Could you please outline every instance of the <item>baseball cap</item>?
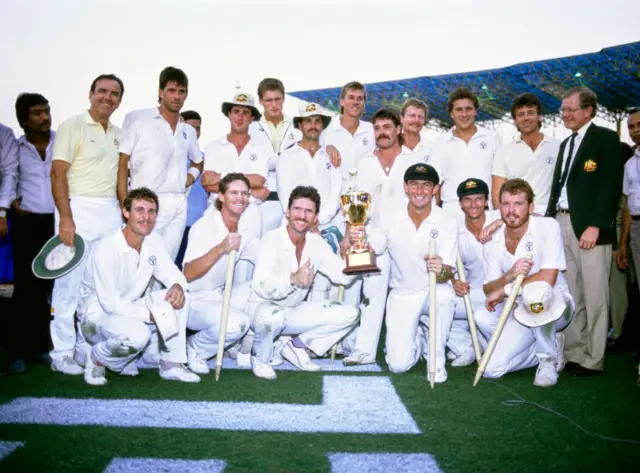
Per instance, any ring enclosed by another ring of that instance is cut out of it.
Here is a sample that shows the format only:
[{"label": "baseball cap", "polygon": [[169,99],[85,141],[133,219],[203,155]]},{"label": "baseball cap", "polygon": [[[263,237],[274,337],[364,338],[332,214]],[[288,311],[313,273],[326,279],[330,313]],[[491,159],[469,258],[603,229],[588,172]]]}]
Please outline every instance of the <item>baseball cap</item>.
[{"label": "baseball cap", "polygon": [[435,185],[439,184],[440,179],[437,171],[431,166],[427,164],[419,163],[411,166],[405,171],[404,178],[405,183],[411,180],[426,181],[432,182]]}]

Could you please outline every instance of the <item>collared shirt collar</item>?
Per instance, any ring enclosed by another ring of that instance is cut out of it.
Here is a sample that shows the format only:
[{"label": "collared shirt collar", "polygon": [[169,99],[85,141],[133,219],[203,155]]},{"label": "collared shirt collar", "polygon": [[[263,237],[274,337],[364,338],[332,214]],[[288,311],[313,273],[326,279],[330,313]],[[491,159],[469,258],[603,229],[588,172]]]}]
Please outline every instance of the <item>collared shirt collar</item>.
[{"label": "collared shirt collar", "polygon": [[262,125],[267,125],[271,124],[275,127],[277,127],[283,125],[283,124],[291,121],[291,118],[287,115],[283,113],[283,117],[282,121],[275,125],[271,122],[270,122],[265,118],[264,113],[259,122]]},{"label": "collared shirt collar", "polygon": [[[540,144],[545,143],[550,143],[552,140],[552,138],[544,134],[543,133],[543,138]],[[525,141],[522,139],[522,135],[518,135],[514,138],[514,142],[517,143],[522,143]]]},{"label": "collared shirt collar", "polygon": [[592,124],[592,120],[589,120],[586,124],[581,127],[577,132],[578,136],[581,140],[583,139],[588,129],[591,125]]},{"label": "collared shirt collar", "polygon": [[[482,127],[481,127],[476,124],[476,132],[472,135],[471,139],[475,139],[474,138],[483,136],[487,134],[487,130],[486,130]],[[460,139],[453,134],[453,133],[456,128],[455,126],[448,131],[446,136],[448,140],[455,139]]]},{"label": "collared shirt collar", "polygon": [[[86,110],[83,115],[84,115],[85,120],[88,124],[102,126],[99,122],[95,121],[91,115],[90,116],[89,110]],[[109,119],[107,126],[108,130],[112,128],[113,126],[112,122]]]},{"label": "collared shirt collar", "polygon": [[[29,145],[33,146],[33,144],[26,139],[26,134],[24,134],[17,140],[18,146],[22,146]],[[50,140],[48,146],[47,144],[47,149],[53,145],[55,137],[55,131],[51,130],[50,133]]]},{"label": "collared shirt collar", "polygon": [[[346,130],[342,125],[340,120],[342,116],[343,115],[339,115],[337,116],[336,116],[332,119],[334,123],[333,126],[334,130]],[[362,132],[362,125],[363,121],[359,119],[358,127],[355,132],[353,136],[357,135],[361,130]]]}]

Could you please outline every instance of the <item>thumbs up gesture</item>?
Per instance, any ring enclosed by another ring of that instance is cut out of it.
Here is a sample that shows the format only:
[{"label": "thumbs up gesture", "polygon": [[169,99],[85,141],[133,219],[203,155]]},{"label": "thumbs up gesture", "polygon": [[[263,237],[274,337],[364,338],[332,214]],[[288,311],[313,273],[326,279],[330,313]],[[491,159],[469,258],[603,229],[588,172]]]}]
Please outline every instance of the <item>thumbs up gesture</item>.
[{"label": "thumbs up gesture", "polygon": [[315,271],[311,263],[309,258],[296,272],[291,275],[291,283],[299,287],[303,288],[307,288],[311,286],[314,276]]}]

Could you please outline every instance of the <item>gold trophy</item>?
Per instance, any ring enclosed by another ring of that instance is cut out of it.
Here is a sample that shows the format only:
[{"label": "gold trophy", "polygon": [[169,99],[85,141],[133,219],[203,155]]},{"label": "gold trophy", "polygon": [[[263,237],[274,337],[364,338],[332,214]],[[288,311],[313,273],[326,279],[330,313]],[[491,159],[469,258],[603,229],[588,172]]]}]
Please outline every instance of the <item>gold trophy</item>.
[{"label": "gold trophy", "polygon": [[[366,245],[366,238],[364,226],[368,219],[371,203],[371,196],[369,193],[355,190],[355,185],[351,185],[349,190],[345,194],[341,196],[341,208],[347,220],[351,226],[357,228],[361,237],[352,242],[352,246],[347,250],[346,257],[346,268],[342,271],[346,274],[360,273],[381,272],[375,263],[375,255]],[[349,170],[352,184],[355,182],[356,169]]]}]

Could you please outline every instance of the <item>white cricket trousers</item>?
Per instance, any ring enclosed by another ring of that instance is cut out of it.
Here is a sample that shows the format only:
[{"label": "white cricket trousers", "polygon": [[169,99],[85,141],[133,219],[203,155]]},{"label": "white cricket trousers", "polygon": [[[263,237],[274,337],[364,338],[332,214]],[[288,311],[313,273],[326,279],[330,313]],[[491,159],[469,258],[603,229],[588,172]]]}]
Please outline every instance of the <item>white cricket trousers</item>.
[{"label": "white cricket trousers", "polygon": [[[81,328],[87,342],[93,346],[93,352],[95,359],[114,372],[119,372],[145,349],[153,337],[159,337],[156,326],[147,320],[142,320],[129,314],[112,314],[103,312],[98,304],[97,306],[87,308],[87,312],[81,315]],[[186,363],[186,328],[189,309],[189,300],[186,294],[185,303],[182,309],[174,311],[178,322],[179,333],[164,345],[165,349],[160,351],[160,360],[177,363]],[[164,298],[167,290],[162,290],[157,293],[153,293],[153,297]],[[135,301],[136,305],[146,307],[145,298]]]},{"label": "white cricket trousers", "polygon": [[[419,360],[422,354],[428,361],[429,326],[429,306],[430,296],[428,288],[417,291],[410,291],[397,288],[392,288],[387,301],[386,326],[386,362],[392,372],[405,372],[412,368]],[[445,347],[453,319],[455,294],[450,284],[436,284],[436,369],[445,369]],[[419,330],[419,323],[426,329]]]},{"label": "white cricket trousers", "polygon": [[[463,297],[455,297],[455,307],[454,316],[447,344],[448,349],[457,356],[461,355],[469,348],[473,345],[464,302]],[[471,300],[472,312],[474,314],[478,311],[483,309],[486,299],[482,287],[477,288],[472,288],[469,295]]]},{"label": "white cricket trousers", "polygon": [[[189,343],[205,361],[217,355],[223,300],[223,291],[199,291],[190,293],[191,303],[187,325],[188,329],[199,332],[189,337]],[[243,337],[250,327],[250,318],[245,311],[251,290],[251,281],[239,286],[234,286],[232,290],[228,318],[227,329],[225,337],[225,347],[232,345]]]},{"label": "white cricket trousers", "polygon": [[158,193],[159,209],[156,222],[152,233],[157,234],[161,236],[170,255],[172,260],[175,260],[178,253],[186,225],[187,213],[187,195],[183,193]]},{"label": "white cricket trousers", "polygon": [[271,302],[262,302],[256,307],[252,322],[252,328],[255,332],[253,348],[257,359],[262,362],[267,363],[273,358],[273,341],[280,335],[298,336],[302,342],[318,356],[322,356],[336,343],[350,331],[357,322],[358,310],[353,306],[333,301],[317,301],[315,302],[303,302],[296,307],[283,307]]},{"label": "white cricket trousers", "polygon": [[[65,356],[74,356],[74,349],[77,343],[79,353],[84,354],[86,349],[81,330],[76,333],[75,322],[75,315],[78,305],[83,274],[92,249],[97,240],[121,228],[123,223],[119,204],[116,198],[76,196],[71,196],[69,201],[77,234],[85,240],[85,255],[82,261],[74,270],[55,280],[52,296],[51,312],[53,317],[50,326],[53,349],[50,353],[51,359],[58,360]],[[56,208],[55,213],[55,235],[59,233],[60,216]]]},{"label": "white cricket trousers", "polygon": [[[554,296],[562,298],[566,303],[566,308],[562,317],[556,321],[539,327],[528,327],[521,324],[515,319],[512,311],[509,316],[484,373],[485,378],[499,378],[510,372],[529,368],[535,366],[543,359],[556,360],[556,332],[565,329],[571,320],[574,310],[573,300],[569,294],[562,291],[557,291]],[[504,302],[497,305],[495,312],[490,312],[485,308],[480,309],[474,314],[477,327],[489,342],[495,330]]]}]

